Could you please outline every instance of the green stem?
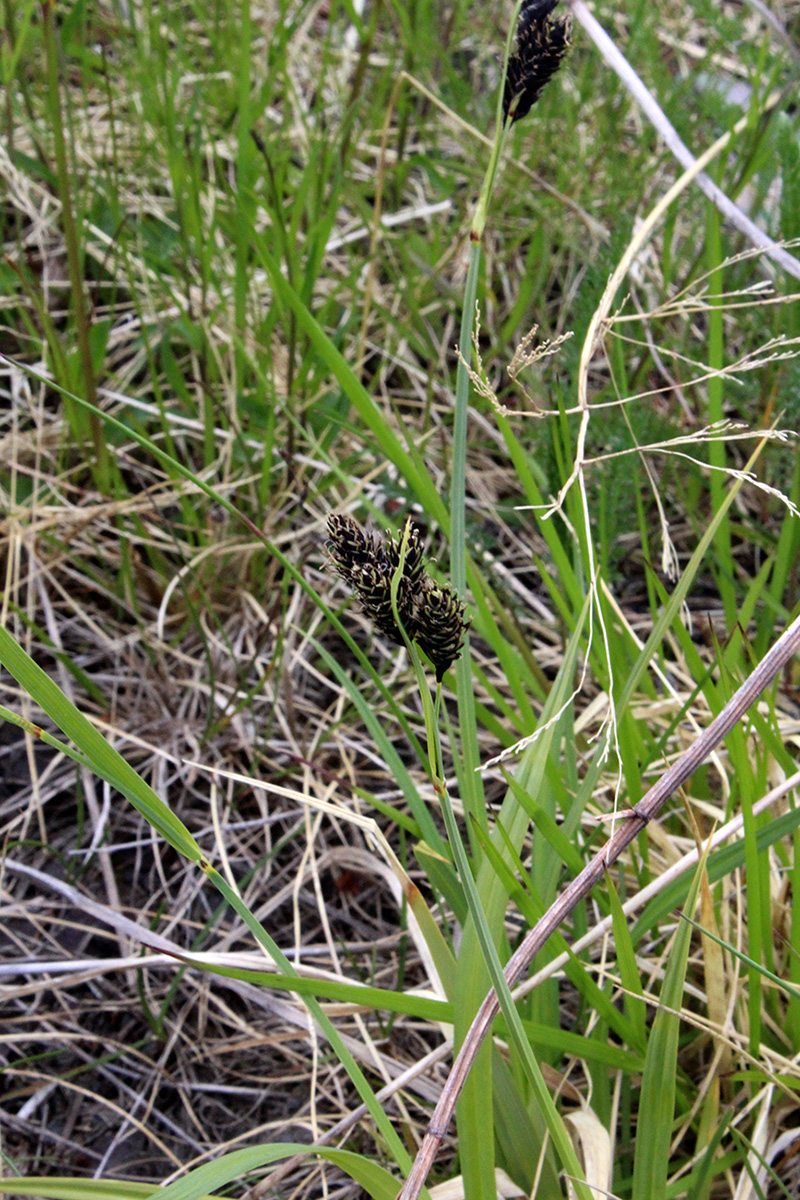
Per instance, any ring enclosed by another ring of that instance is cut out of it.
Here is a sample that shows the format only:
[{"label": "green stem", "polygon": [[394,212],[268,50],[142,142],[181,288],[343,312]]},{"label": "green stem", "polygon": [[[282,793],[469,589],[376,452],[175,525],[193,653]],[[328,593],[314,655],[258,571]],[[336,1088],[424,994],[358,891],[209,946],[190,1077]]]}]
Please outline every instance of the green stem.
[{"label": "green stem", "polygon": [[[463,303],[456,382],[450,500],[451,542],[451,581],[456,594],[463,598],[466,588],[467,565],[466,519],[465,510],[467,443],[470,390],[468,366],[471,360],[481,253],[481,242],[492,188],[497,171],[505,133],[499,110],[497,132],[470,233],[470,260]],[[481,854],[477,832],[488,830],[482,781],[477,769],[479,765],[476,738],[462,735],[460,750],[463,763],[462,798],[466,811],[476,823],[476,836],[471,835],[473,857],[478,858]],[[476,723],[469,638],[467,634],[456,668],[459,727],[463,731],[473,730]]]},{"label": "green stem", "polygon": [[451,579],[454,589],[462,598],[466,585],[465,497],[467,428],[469,404],[470,382],[467,364],[471,361],[482,239],[490,197],[504,140],[504,126],[500,122],[470,231],[470,259],[463,303],[459,345],[459,359],[457,369],[453,440],[453,456],[450,501],[451,523]]},{"label": "green stem", "polygon": [[572,1179],[576,1195],[582,1200],[591,1200],[593,1193],[586,1183],[570,1137],[551,1096],[520,1019],[483,911],[478,889],[455,816],[445,781],[438,719],[440,710],[442,685],[438,683],[434,705],[416,651],[411,648],[420,687],[425,718],[433,785],[441,806],[449,842],[481,948],[511,1039],[520,1057],[534,1096],[538,1103],[563,1169]]}]

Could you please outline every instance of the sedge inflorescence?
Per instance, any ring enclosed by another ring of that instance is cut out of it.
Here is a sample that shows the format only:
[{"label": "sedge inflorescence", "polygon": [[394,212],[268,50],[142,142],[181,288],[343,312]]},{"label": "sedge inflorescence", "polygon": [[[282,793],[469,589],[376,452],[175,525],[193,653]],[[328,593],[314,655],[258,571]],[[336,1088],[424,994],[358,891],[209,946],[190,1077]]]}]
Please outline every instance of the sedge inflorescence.
[{"label": "sedge inflorescence", "polygon": [[538,99],[546,85],[559,68],[570,46],[571,21],[569,15],[557,18],[553,15],[558,0],[527,0],[521,7],[516,33],[516,48],[509,58],[503,97],[503,118],[511,122],[519,120],[527,114]]},{"label": "sedge inflorescence", "polygon": [[349,515],[333,514],[328,518],[328,549],[333,565],[339,574],[355,591],[365,612],[378,630],[396,644],[404,645],[404,638],[396,620],[392,603],[392,580],[401,562],[401,549],[405,542],[405,553],[397,593],[397,612],[407,638],[417,643],[433,664],[438,682],[459,655],[469,623],[465,618],[465,606],[448,585],[438,585],[424,567],[422,545],[416,528],[408,521],[402,537],[398,539],[389,534],[384,542],[376,534],[362,529]]}]

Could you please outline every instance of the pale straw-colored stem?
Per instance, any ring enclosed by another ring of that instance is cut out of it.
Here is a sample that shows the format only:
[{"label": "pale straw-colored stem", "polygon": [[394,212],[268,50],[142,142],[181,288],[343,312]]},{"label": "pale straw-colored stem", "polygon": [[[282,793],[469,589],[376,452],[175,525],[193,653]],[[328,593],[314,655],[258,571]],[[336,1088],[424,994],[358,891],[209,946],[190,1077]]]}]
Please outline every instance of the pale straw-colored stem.
[{"label": "pale straw-colored stem", "polygon": [[[696,158],[684,143],[658,103],[609,36],[590,11],[584,0],[564,0],[574,17],[591,39],[606,62],[622,81],[662,138],[672,154],[687,170],[693,166]],[[725,218],[731,222],[752,244],[759,247],[787,272],[800,279],[800,261],[771,239],[703,172],[696,176],[697,184]]]}]

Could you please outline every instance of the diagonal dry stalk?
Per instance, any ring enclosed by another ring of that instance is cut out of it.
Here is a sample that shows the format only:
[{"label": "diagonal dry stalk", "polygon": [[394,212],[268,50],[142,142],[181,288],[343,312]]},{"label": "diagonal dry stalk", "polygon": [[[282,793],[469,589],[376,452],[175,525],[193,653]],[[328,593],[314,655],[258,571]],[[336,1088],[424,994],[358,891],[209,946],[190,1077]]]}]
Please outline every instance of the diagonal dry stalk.
[{"label": "diagonal dry stalk", "polygon": [[[648,89],[582,0],[565,0],[575,19],[589,36],[609,66],[614,70],[658,132],[675,158],[689,171],[693,170],[696,160]],[[800,261],[769,237],[702,171],[696,178],[697,184],[724,217],[732,223],[753,244],[759,247],[792,276],[800,279]],[[781,97],[776,94],[767,100],[767,107],[773,107]],[[743,126],[741,121],[735,130]]]},{"label": "diagonal dry stalk", "polygon": [[[659,811],[676,789],[682,785],[743,717],[752,704],[800,649],[800,619],[799,615],[778,639],[751,674],[691,746],[669,767],[636,807],[628,813],[608,843],[572,882],[527,935],[507,964],[504,973],[509,985],[513,986],[553,933],[599,881],[605,872]],[[500,1007],[493,988],[484,999],[458,1054],[430,1121],[425,1137],[398,1200],[418,1200],[436,1153],[451,1120],[458,1097],[480,1047]]]}]

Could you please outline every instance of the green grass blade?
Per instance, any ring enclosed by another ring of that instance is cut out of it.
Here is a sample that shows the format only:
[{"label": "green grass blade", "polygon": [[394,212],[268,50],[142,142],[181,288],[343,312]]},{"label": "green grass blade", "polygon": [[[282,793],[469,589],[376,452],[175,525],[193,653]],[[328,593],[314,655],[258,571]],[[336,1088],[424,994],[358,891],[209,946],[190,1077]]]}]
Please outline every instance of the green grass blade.
[{"label": "green grass blade", "polygon": [[[400,1167],[407,1171],[411,1165],[411,1159],[405,1147],[378,1101],[366,1078],[333,1024],[317,1001],[305,996],[307,1007],[350,1077],[361,1099],[375,1122],[377,1128]],[[274,940],[227,881],[211,864],[204,860],[201,865],[206,875],[238,914],[258,942],[285,975],[293,976],[297,974],[292,965],[278,947]]]},{"label": "green grass blade", "polygon": [[[161,1186],[137,1182],[63,1178],[54,1176],[19,1178],[11,1177],[0,1178],[0,1195],[29,1196],[44,1200],[146,1200],[159,1194]],[[206,1195],[197,1200],[215,1200]]]},{"label": "green grass blade", "polygon": [[[649,1039],[642,1082],[635,1142],[635,1156],[631,1200],[666,1200],[670,1144],[672,1139],[676,1091],[678,1040],[680,1025],[679,1011],[681,1006],[692,931],[688,922],[681,922],[677,930],[673,946],[668,958],[661,996],[662,1007],[658,1010]],[[695,872],[686,907],[689,914],[694,911],[706,862],[704,856]]]},{"label": "green grass blade", "polygon": [[428,996],[422,996],[341,980],[313,977],[296,976],[243,968],[229,967],[195,958],[191,955],[173,954],[175,958],[187,965],[212,974],[278,990],[295,992],[297,995],[353,1004],[363,1009],[405,1014],[426,1021],[452,1023],[452,1007],[448,1002]]},{"label": "green grass blade", "polygon": [[202,857],[201,849],[184,824],[108,743],[104,737],[64,694],[43,669],[30,658],[4,628],[0,628],[0,662],[37,704],[75,744],[95,772],[123,793],[169,845],[193,862],[199,862]]},{"label": "green grass blade", "polygon": [[[689,887],[688,877],[684,876],[675,880],[648,904],[635,924],[632,933],[634,944],[674,909],[685,902]],[[739,838],[732,844],[714,851],[709,857],[707,865],[708,878],[711,883],[717,882],[745,864],[747,852],[744,839]],[[759,855],[763,855],[771,846],[776,846],[800,827],[800,808],[795,808],[756,830],[756,846]]]},{"label": "green grass blade", "polygon": [[621,979],[625,992],[623,997],[624,1009],[634,1032],[631,1044],[643,1051],[647,1043],[646,1008],[631,932],[616,891],[609,878],[609,886],[608,890],[618,965]]},{"label": "green grass blade", "polygon": [[301,329],[332,374],[374,439],[378,448],[395,467],[427,511],[438,523],[445,533],[449,533],[449,519],[447,511],[428,472],[420,468],[388,424],[385,415],[374,402],[347,361],[283,275],[279,266],[263,246],[259,245],[258,251],[276,294],[283,305],[293,313]]},{"label": "green grass blade", "polygon": [[[652,630],[637,660],[630,670],[617,702],[617,707],[620,714],[626,710],[639,686],[643,674],[670,627],[679,616],[681,606],[685,600],[708,550],[714,541],[718,530],[743,484],[743,478],[737,477],[725,494],[678,580]],[[744,473],[751,472],[765,444],[761,441],[745,466]]]},{"label": "green grass blade", "polygon": [[386,763],[403,794],[428,846],[438,854],[448,856],[447,844],[437,829],[429,810],[419,793],[406,767],[372,707],[366,701],[359,687],[323,645],[313,639],[309,639],[332,674],[347,692]]},{"label": "green grass blade", "polygon": [[305,1144],[281,1143],[236,1150],[198,1168],[166,1187],[123,1181],[108,1181],[49,1177],[22,1179],[12,1178],[0,1179],[0,1194],[39,1197],[43,1200],[142,1200],[157,1196],[162,1200],[212,1200],[212,1193],[251,1172],[289,1157],[313,1154],[340,1168],[365,1189],[373,1200],[394,1200],[398,1190],[398,1180],[382,1167],[363,1156],[348,1151],[335,1149],[316,1149]]},{"label": "green grass blade", "polygon": [[[563,935],[557,931],[551,937],[543,954],[543,960],[568,952],[570,959],[563,969],[566,976],[575,987],[588,1007],[604,1020],[622,1041],[643,1052],[646,1038],[638,1035],[636,1027],[615,1007],[580,961],[571,954],[569,945]],[[515,870],[510,866],[491,841],[487,841],[484,848],[488,858],[507,889],[509,897],[518,907],[531,929],[543,914],[545,907],[540,898],[529,895],[529,882],[523,865],[499,821],[499,831],[504,838],[507,856],[516,864]],[[546,1036],[540,1044],[547,1047],[552,1045],[552,1039]],[[576,1053],[575,1047],[563,1053]],[[558,1036],[565,1032],[557,1029]],[[525,1028],[532,1028],[529,1021]],[[572,873],[577,874],[581,867]]]}]

